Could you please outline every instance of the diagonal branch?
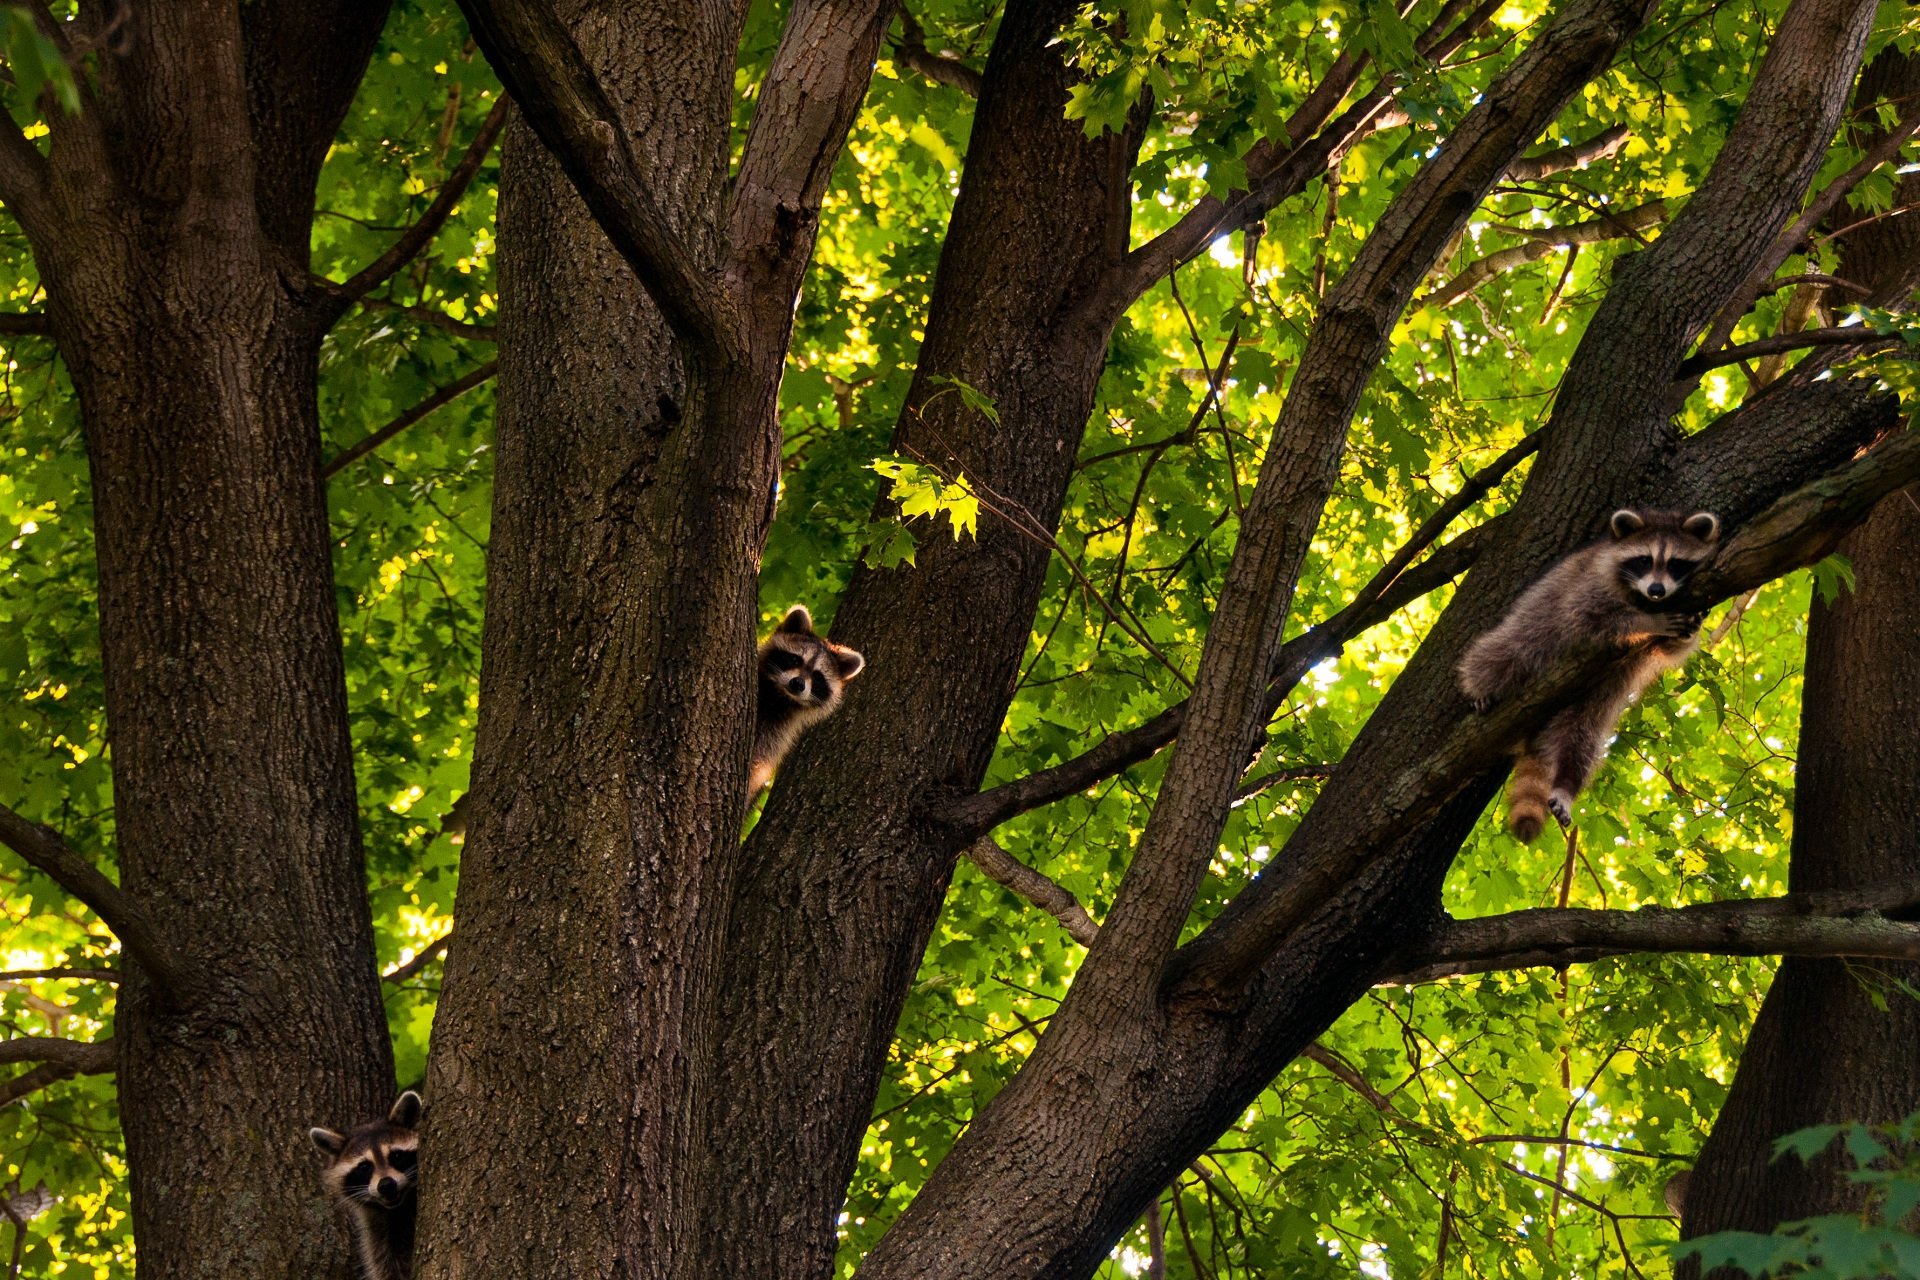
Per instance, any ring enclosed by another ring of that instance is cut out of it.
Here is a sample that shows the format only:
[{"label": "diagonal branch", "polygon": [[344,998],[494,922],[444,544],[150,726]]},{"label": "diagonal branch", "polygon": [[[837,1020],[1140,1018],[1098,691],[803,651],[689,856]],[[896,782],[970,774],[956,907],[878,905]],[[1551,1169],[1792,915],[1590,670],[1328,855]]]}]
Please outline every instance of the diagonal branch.
[{"label": "diagonal branch", "polygon": [[383,296],[368,296],[357,299],[358,305],[366,309],[388,311],[406,315],[456,336],[476,341],[493,342],[497,340],[495,326],[462,321],[435,306],[404,304]]},{"label": "diagonal branch", "polygon": [[1561,967],[1624,954],[1684,952],[1721,955],[1843,957],[1894,959],[1920,959],[1920,925],[1889,918],[1889,913],[1910,913],[1920,905],[1920,881],[1911,878],[1863,888],[1793,893],[1766,899],[1715,902],[1679,908],[1652,906],[1629,911],[1546,908],[1446,922],[1397,957],[1382,985],[1414,984],[1449,977],[1526,967]]},{"label": "diagonal branch", "polygon": [[1804,330],[1774,335],[1735,347],[1706,349],[1682,362],[1676,374],[1676,382],[1688,382],[1709,370],[1769,355],[1817,347],[1848,346],[1861,348],[1899,346],[1907,340],[1898,334],[1882,334],[1864,326],[1854,325]]},{"label": "diagonal branch", "polygon": [[1531,182],[1572,169],[1583,168],[1615,156],[1632,135],[1626,125],[1616,125],[1589,139],[1517,160],[1507,170],[1508,181]]},{"label": "diagonal branch", "polygon": [[4,1107],[61,1080],[83,1074],[112,1074],[116,1069],[113,1040],[93,1042],[93,1046],[107,1051],[96,1064],[85,1067],[78,1067],[52,1062],[44,1062],[26,1071],[0,1082],[0,1107]]},{"label": "diagonal branch", "polygon": [[510,102],[504,95],[493,107],[455,168],[451,171],[420,218],[410,225],[386,251],[343,283],[326,282],[322,287],[328,300],[325,315],[330,322],[413,260],[439,233],[465,195],[505,125],[510,109]]},{"label": "diagonal branch", "polygon": [[936,83],[957,89],[969,97],[977,99],[982,89],[984,78],[981,73],[956,57],[934,51],[928,47],[924,31],[915,18],[903,8],[899,13],[902,35],[893,41],[893,54],[896,61]]},{"label": "diagonal branch", "polygon": [[1386,207],[1343,278],[1327,296],[1281,410],[1208,635],[1188,712],[1190,729],[1175,749],[1127,876],[1079,982],[1115,980],[1143,992],[1156,990],[1161,967],[1174,950],[1227,817],[1233,791],[1265,725],[1266,683],[1319,517],[1337,481],[1350,421],[1368,379],[1387,348],[1390,331],[1428,271],[1504,172],[1585,82],[1604,69],[1645,20],[1652,0],[1581,0],[1568,6],[1493,82],[1433,158]]},{"label": "diagonal branch", "polygon": [[[1390,847],[1394,839],[1425,824],[1476,778],[1503,764],[1510,745],[1591,686],[1614,659],[1605,652],[1567,656],[1539,678],[1527,693],[1483,716],[1466,717],[1420,765],[1396,776],[1382,791],[1358,834],[1310,861],[1289,863],[1286,877],[1258,880],[1180,955],[1173,980],[1190,989],[1232,990],[1251,976],[1311,912],[1367,866],[1377,849]],[[1920,478],[1920,431],[1900,434],[1779,499],[1735,532],[1712,561],[1693,576],[1671,606],[1678,611],[1698,611],[1819,560],[1886,495]]]},{"label": "diagonal branch", "polygon": [[1042,873],[1020,862],[989,837],[982,837],[967,848],[966,856],[989,878],[1052,915],[1075,941],[1084,946],[1091,946],[1098,933],[1098,925],[1072,893]]},{"label": "diagonal branch", "polygon": [[459,0],[473,35],[529,124],[563,167],[600,225],[654,301],[666,323],[691,353],[731,361],[743,340],[732,291],[701,264],[656,200],[648,174],[620,127],[618,115],[573,38],[550,6],[537,0]]},{"label": "diagonal branch", "polygon": [[1556,227],[1516,228],[1515,232],[1529,236],[1529,243],[1498,251],[1472,263],[1423,298],[1423,305],[1438,308],[1450,306],[1501,274],[1547,257],[1559,249],[1630,237],[1661,222],[1667,216],[1665,202],[1657,201],[1615,215]]},{"label": "diagonal branch", "polygon": [[410,427],[466,393],[492,379],[498,371],[498,361],[490,361],[435,392],[345,450],[322,467],[322,479],[329,479]]},{"label": "diagonal branch", "polygon": [[[1416,567],[1412,563],[1438,539],[1452,521],[1484,496],[1539,447],[1541,437],[1535,432],[1472,476],[1434,512],[1337,614],[1281,646],[1270,672],[1264,719],[1270,719],[1307,671],[1342,652],[1350,640],[1466,570],[1499,521],[1497,517],[1451,541]],[[1152,756],[1177,738],[1185,724],[1187,703],[1184,699],[1134,728],[1107,736],[1081,756],[957,801],[943,817],[970,839],[1019,814],[1071,796]]]},{"label": "diagonal branch", "polygon": [[46,187],[48,166],[46,158],[9,118],[0,121],[0,200],[31,238],[44,238],[51,230],[53,219]]},{"label": "diagonal branch", "polygon": [[0,805],[0,842],[92,909],[110,927],[128,955],[177,1003],[188,1003],[199,984],[199,975],[177,954],[143,907],[67,845],[52,828],[29,821],[4,805]]},{"label": "diagonal branch", "polygon": [[800,277],[812,253],[823,194],[872,76],[874,60],[893,13],[895,0],[798,0],[792,6],[753,115],[736,180],[730,220],[731,272],[753,282],[753,296],[790,316]]}]

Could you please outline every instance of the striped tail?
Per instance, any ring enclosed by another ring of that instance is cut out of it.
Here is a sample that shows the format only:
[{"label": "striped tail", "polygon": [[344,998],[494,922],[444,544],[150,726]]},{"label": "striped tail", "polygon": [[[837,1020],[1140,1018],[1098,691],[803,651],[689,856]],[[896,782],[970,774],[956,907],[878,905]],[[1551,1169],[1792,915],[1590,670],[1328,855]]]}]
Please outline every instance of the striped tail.
[{"label": "striped tail", "polygon": [[1549,813],[1548,802],[1551,795],[1552,777],[1548,762],[1533,753],[1520,756],[1514,767],[1510,781],[1508,828],[1522,843],[1531,843],[1543,830]]}]

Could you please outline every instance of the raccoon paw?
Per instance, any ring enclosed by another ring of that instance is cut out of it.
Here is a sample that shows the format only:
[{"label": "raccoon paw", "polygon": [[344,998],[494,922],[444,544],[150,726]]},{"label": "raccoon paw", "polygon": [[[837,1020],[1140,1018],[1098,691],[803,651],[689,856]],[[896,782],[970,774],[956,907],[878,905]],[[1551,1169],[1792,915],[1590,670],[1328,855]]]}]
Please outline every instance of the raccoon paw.
[{"label": "raccoon paw", "polygon": [[1563,829],[1572,826],[1571,797],[1563,792],[1557,791],[1551,794],[1547,802],[1547,808]]},{"label": "raccoon paw", "polygon": [[1662,614],[1663,625],[1661,634],[1675,638],[1686,639],[1696,634],[1704,619],[1704,614],[1697,612]]}]

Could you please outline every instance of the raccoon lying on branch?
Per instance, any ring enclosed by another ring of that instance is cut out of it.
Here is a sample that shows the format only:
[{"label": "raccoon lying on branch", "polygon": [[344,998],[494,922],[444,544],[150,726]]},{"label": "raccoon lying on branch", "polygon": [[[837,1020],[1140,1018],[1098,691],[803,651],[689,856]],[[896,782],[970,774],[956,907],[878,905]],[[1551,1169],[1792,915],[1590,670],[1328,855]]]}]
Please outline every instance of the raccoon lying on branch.
[{"label": "raccoon lying on branch", "polygon": [[1623,509],[1611,515],[1609,536],[1561,559],[1517,599],[1500,623],[1470,645],[1458,667],[1461,687],[1479,712],[1512,695],[1570,651],[1594,642],[1619,646],[1625,659],[1611,666],[1576,703],[1555,715],[1519,747],[1509,792],[1509,829],[1524,843],[1537,838],[1550,812],[1564,827],[1571,822],[1573,800],[1589,781],[1626,706],[1664,672],[1680,666],[1698,647],[1699,614],[1654,613],[1649,610],[1674,594],[1692,571],[1714,552],[1720,521],[1711,513]]}]

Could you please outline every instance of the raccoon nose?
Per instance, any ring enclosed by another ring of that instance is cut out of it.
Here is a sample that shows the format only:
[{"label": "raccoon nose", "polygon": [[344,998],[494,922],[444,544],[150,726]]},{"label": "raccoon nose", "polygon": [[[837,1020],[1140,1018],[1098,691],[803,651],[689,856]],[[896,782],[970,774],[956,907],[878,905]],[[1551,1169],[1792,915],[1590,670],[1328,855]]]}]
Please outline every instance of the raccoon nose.
[{"label": "raccoon nose", "polygon": [[1648,584],[1645,589],[1645,594],[1652,599],[1661,599],[1667,592],[1667,587],[1662,583],[1657,581]]},{"label": "raccoon nose", "polygon": [[806,682],[804,678],[793,678],[788,681],[788,687],[791,692],[796,695],[803,695],[806,691]]},{"label": "raccoon nose", "polygon": [[396,1196],[400,1189],[398,1181],[391,1177],[382,1177],[379,1182],[377,1189],[380,1196],[384,1199],[390,1199]]}]

